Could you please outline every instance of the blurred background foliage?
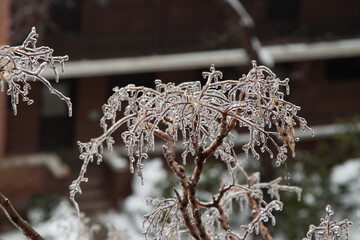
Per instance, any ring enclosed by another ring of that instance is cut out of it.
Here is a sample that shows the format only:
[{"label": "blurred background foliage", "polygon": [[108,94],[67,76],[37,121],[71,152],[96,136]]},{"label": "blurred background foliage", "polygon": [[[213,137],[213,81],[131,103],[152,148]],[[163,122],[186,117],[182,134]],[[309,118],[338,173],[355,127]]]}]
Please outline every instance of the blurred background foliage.
[{"label": "blurred background foliage", "polygon": [[[291,183],[302,188],[302,199],[299,203],[295,195],[287,193],[282,195],[282,199],[285,204],[283,211],[277,214],[278,223],[287,239],[301,239],[305,234],[310,224],[318,224],[320,218],[325,217],[325,205],[331,204],[336,214],[335,218],[341,219],[341,217],[350,218],[351,213],[357,212],[360,208],[360,192],[358,192],[358,204],[346,204],[346,199],[344,195],[348,195],[351,185],[358,184],[358,182],[348,182],[343,185],[339,192],[334,190],[337,179],[331,179],[337,176],[332,175],[336,168],[342,165],[348,161],[360,162],[360,139],[359,116],[349,119],[344,119],[338,120],[338,123],[344,124],[346,130],[342,133],[338,133],[325,141],[316,141],[313,152],[306,151],[298,152],[296,157],[293,162],[289,167],[292,174],[292,178]],[[359,218],[356,218],[352,228],[358,228]],[[277,175],[284,171],[280,168],[276,168]]]}]

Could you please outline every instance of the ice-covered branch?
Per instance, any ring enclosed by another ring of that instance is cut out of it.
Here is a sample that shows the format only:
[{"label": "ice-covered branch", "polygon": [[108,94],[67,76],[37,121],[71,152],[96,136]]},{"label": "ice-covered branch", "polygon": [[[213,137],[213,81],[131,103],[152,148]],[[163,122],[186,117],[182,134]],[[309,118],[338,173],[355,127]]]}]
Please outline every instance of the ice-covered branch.
[{"label": "ice-covered branch", "polygon": [[[104,132],[100,137],[91,139],[88,143],[78,143],[81,151],[80,158],[84,162],[78,177],[71,186],[71,199],[79,211],[77,204],[74,198],[76,193],[81,193],[80,183],[87,180],[85,174],[89,163],[96,159],[100,164],[104,142],[111,151],[115,142],[112,135],[122,124],[127,126],[121,135],[130,161],[130,169],[133,173],[136,164],[140,178],[148,152],[154,150],[155,141],[164,141],[163,152],[168,165],[178,179],[182,193],[174,189],[175,199],[158,201],[152,214],[146,217],[147,231],[154,230],[158,238],[168,239],[184,234],[189,234],[196,239],[211,239],[226,232],[224,238],[237,239],[236,234],[229,226],[232,199],[252,201],[252,207],[256,201],[257,210],[247,234],[259,228],[268,235],[262,222],[274,217],[270,214],[273,209],[281,209],[279,190],[300,192],[299,188],[279,185],[280,178],[268,183],[260,183],[260,177],[256,174],[248,176],[240,166],[234,148],[233,138],[229,135],[236,127],[249,129],[249,142],[242,147],[247,156],[249,152],[256,157],[266,150],[273,157],[276,150],[277,165],[286,164],[288,148],[294,155],[296,141],[294,127],[298,123],[302,131],[308,129],[305,119],[296,115],[300,108],[284,99],[285,94],[289,94],[289,79],[281,80],[266,66],[258,66],[254,60],[251,71],[237,80],[222,80],[223,74],[212,65],[209,72],[202,73],[207,83],[202,87],[200,81],[186,82],[177,85],[156,80],[154,89],[132,85],[120,88],[114,88],[114,93],[103,107],[103,116],[99,122]],[[232,178],[232,183],[221,188],[218,195],[213,196],[213,202],[199,202],[196,192],[206,161],[211,156],[221,159],[226,165]],[[264,202],[262,188],[277,199],[269,203]],[[177,161],[178,151],[176,144],[182,144],[182,165]],[[190,158],[194,169],[188,174],[184,169]],[[246,184],[239,184],[238,172],[242,172],[246,179]],[[213,224],[220,221],[222,227],[216,231]],[[170,223],[175,223],[180,225],[175,228]],[[281,90],[283,86],[287,90],[284,94]],[[270,150],[271,145],[275,146],[275,150]],[[167,238],[165,232],[171,235]]]},{"label": "ice-covered branch", "polygon": [[73,181],[69,188],[70,190],[70,200],[74,205],[78,213],[80,212],[79,207],[75,199],[75,195],[78,193],[81,194],[82,192],[80,186],[81,182],[86,182],[89,180],[85,176],[87,169],[89,163],[94,161],[94,158],[97,158],[97,164],[100,164],[102,160],[103,147],[103,143],[106,141],[109,149],[112,149],[112,144],[114,143],[110,135],[119,127],[124,123],[130,119],[137,116],[135,113],[123,118],[114,123],[110,128],[106,130],[104,134],[97,138],[92,140],[88,143],[84,143],[78,142],[79,147],[81,152],[80,159],[84,161],[80,171],[79,175],[77,179]]},{"label": "ice-covered branch", "polygon": [[349,233],[348,235],[349,228],[353,223],[347,219],[345,219],[339,222],[335,221],[331,221],[330,218],[334,213],[334,211],[332,210],[330,205],[326,205],[326,215],[325,219],[321,218],[320,220],[321,222],[319,226],[311,225],[310,226],[305,238],[302,239],[305,240],[312,240],[314,236],[314,240],[339,240],[343,239],[344,236],[346,240],[350,239],[349,238]]},{"label": "ice-covered branch", "polygon": [[54,64],[59,63],[63,72],[64,70],[64,62],[68,60],[68,56],[53,56],[54,50],[46,46],[36,47],[38,35],[34,26],[31,31],[23,43],[19,46],[12,47],[7,45],[0,46],[0,81],[1,91],[5,91],[5,85],[7,85],[6,93],[11,97],[11,102],[14,114],[15,116],[17,113],[17,105],[20,99],[28,104],[32,104],[33,100],[28,97],[29,92],[31,88],[30,81],[39,81],[47,87],[50,93],[57,95],[61,100],[65,101],[68,107],[69,116],[72,116],[72,104],[69,97],[67,97],[53,87],[50,82],[41,75],[45,68],[49,67],[54,71],[56,83],[59,81],[59,74],[56,65]]},{"label": "ice-covered branch", "polygon": [[180,215],[178,203],[176,199],[172,198],[170,199],[165,199],[161,200],[155,199],[148,199],[147,201],[154,205],[154,209],[152,213],[144,216],[143,228],[144,226],[145,230],[144,235],[147,237],[150,232],[153,231],[156,239],[165,239],[168,237],[172,237],[180,239],[180,226],[184,223]]}]

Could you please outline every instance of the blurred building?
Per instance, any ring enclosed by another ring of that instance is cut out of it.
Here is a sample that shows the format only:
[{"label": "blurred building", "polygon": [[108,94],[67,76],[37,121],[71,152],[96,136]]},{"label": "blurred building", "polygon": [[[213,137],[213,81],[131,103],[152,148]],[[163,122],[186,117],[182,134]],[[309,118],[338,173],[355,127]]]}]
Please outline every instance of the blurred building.
[{"label": "blurred building", "polygon": [[[360,2],[356,0],[333,1],[323,0],[314,1],[306,0],[241,0],[255,24],[251,32],[246,32],[239,23],[240,17],[224,0],[184,0],[180,1],[162,0],[64,0],[42,1],[22,0],[13,2],[6,8],[0,7],[1,23],[6,15],[12,28],[1,27],[0,37],[9,35],[8,42],[12,45],[21,44],[34,24],[40,35],[39,44],[49,46],[55,50],[55,55],[69,55],[70,59],[65,65],[65,71],[59,83],[53,85],[73,100],[73,117],[68,117],[66,104],[50,93],[40,83],[32,83],[30,96],[34,101],[34,105],[18,104],[18,115],[14,116],[10,107],[1,109],[1,130],[3,154],[0,161],[0,189],[22,212],[28,207],[32,196],[54,191],[60,194],[67,194],[68,185],[75,177],[79,170],[77,141],[86,141],[103,133],[98,123],[102,113],[101,108],[111,94],[113,86],[124,86],[130,83],[152,87],[155,79],[160,79],[164,82],[179,82],[203,79],[200,72],[207,71],[212,63],[224,73],[224,78],[236,79],[247,73],[251,66],[249,57],[244,49],[244,38],[258,37],[263,49],[274,61],[273,71],[281,78],[290,77],[291,95],[286,98],[303,108],[300,115],[305,117],[311,126],[334,124],[336,119],[352,117],[360,112]],[[94,190],[89,190],[93,195],[93,203],[88,203],[90,208],[100,209],[115,205],[117,201],[129,193],[129,174],[127,168],[122,175],[107,164],[96,166],[96,179],[92,182]],[[38,156],[51,158],[62,169],[62,173],[53,172],[47,161],[29,160],[29,164],[24,164],[24,159],[39,159]],[[8,101],[1,92],[1,102]],[[121,145],[121,137],[115,141]],[[11,165],[11,161],[20,163]]]}]

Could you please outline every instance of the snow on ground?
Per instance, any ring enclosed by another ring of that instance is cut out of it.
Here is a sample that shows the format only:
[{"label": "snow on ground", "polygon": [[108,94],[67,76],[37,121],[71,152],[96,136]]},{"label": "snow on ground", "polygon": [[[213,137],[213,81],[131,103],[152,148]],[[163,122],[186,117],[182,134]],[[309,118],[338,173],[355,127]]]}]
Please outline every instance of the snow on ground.
[{"label": "snow on ground", "polygon": [[354,223],[350,230],[350,239],[359,239],[360,235],[360,170],[360,158],[348,160],[342,164],[337,166],[333,168],[330,177],[330,185],[331,191],[338,196],[344,208],[350,208],[355,210],[350,215],[344,216],[340,214],[340,209],[334,209],[335,213],[335,216],[333,220],[342,220],[339,218],[347,218]]},{"label": "snow on ground", "polygon": [[122,204],[120,213],[111,210],[98,216],[98,220],[105,225],[108,225],[110,228],[118,231],[122,231],[126,230],[127,235],[133,240],[144,239],[144,237],[141,233],[143,232],[142,228],[143,216],[150,213],[153,207],[146,204],[146,198],[151,197],[156,197],[161,198],[162,190],[158,188],[160,184],[166,180],[167,173],[163,166],[163,160],[156,158],[146,162],[143,171],[143,176],[144,184],[141,183],[141,179],[137,177],[133,181],[132,186],[133,194],[126,198]]},{"label": "snow on ground", "polygon": [[[360,170],[360,158],[356,158],[358,159],[351,159],[340,165],[333,168],[331,174],[330,178],[331,186],[333,187],[332,190],[336,193],[338,193],[341,186],[352,186],[356,185],[360,188],[360,180],[359,176]],[[360,200],[360,195],[358,195],[358,200]]]},{"label": "snow on ground", "polygon": [[[57,240],[87,240],[91,239],[91,234],[96,226],[90,228],[90,231],[86,230],[86,226],[88,223],[88,219],[81,218],[79,219],[74,209],[68,200],[64,199],[60,203],[52,212],[51,218],[47,221],[39,224],[33,227],[38,233],[46,239]],[[27,238],[18,231],[0,236],[2,238],[5,240],[27,240]]]}]

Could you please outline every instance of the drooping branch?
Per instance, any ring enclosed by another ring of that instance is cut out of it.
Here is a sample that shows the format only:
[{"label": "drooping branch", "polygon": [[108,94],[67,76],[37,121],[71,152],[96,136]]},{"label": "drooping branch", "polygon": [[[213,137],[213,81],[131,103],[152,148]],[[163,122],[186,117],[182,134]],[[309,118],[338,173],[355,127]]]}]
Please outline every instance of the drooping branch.
[{"label": "drooping branch", "polygon": [[97,162],[99,165],[102,160],[102,146],[105,140],[110,148],[113,143],[111,137],[109,136],[123,124],[130,119],[137,116],[135,113],[123,118],[119,120],[110,127],[106,132],[96,139],[92,139],[90,143],[85,144],[78,142],[81,152],[84,152],[80,155],[80,159],[85,160],[81,168],[78,178],[72,182],[73,183],[69,186],[70,192],[70,200],[74,205],[79,215],[80,212],[79,207],[75,199],[75,195],[78,193],[81,194],[82,192],[80,186],[81,182],[86,182],[89,180],[85,176],[87,170],[88,164],[94,160],[94,156],[97,157]]},{"label": "drooping branch", "polygon": [[69,116],[72,116],[72,104],[69,97],[67,97],[53,87],[50,82],[41,75],[44,69],[49,67],[53,70],[55,77],[55,81],[59,82],[59,73],[54,63],[60,63],[63,72],[64,70],[64,62],[68,60],[68,56],[53,56],[54,50],[46,46],[36,47],[38,35],[34,26],[30,33],[21,45],[12,47],[7,45],[0,46],[0,81],[1,91],[5,91],[5,83],[7,86],[6,94],[10,96],[14,115],[17,115],[17,105],[19,102],[19,98],[28,104],[32,104],[33,100],[28,97],[29,92],[31,88],[29,81],[39,81],[47,87],[50,93],[57,95],[61,100],[65,101],[68,107]]},{"label": "drooping branch", "polygon": [[175,228],[176,230],[182,223],[181,219],[179,216],[179,201],[175,198],[171,198],[159,200],[159,199],[148,198],[147,202],[151,202],[155,206],[153,211],[149,214],[144,216],[143,228],[145,228],[144,234],[146,238],[151,231],[153,231],[156,239],[162,239],[163,234],[171,234],[175,239],[176,237],[173,232]]},{"label": "drooping branch", "polygon": [[[248,194],[248,198],[251,206],[253,210],[252,213],[253,221],[248,225],[250,226],[247,230],[243,239],[245,240],[247,235],[251,232],[252,232],[251,228],[254,228],[256,224],[258,224],[258,228],[261,235],[265,240],[273,240],[272,236],[269,232],[267,228],[262,221],[258,221],[261,214],[258,204],[251,194]],[[281,210],[282,206],[279,202],[279,207],[277,204],[276,207],[280,208]]]},{"label": "drooping branch", "polygon": [[27,237],[28,239],[33,240],[43,240],[43,238],[25,221],[18,213],[12,205],[10,201],[0,192],[0,206],[3,211],[11,223]]}]

